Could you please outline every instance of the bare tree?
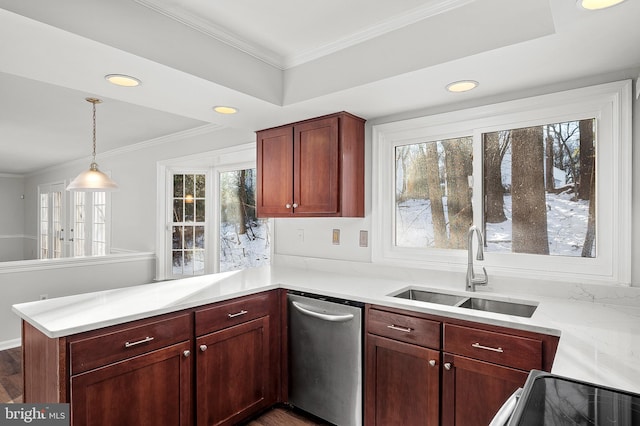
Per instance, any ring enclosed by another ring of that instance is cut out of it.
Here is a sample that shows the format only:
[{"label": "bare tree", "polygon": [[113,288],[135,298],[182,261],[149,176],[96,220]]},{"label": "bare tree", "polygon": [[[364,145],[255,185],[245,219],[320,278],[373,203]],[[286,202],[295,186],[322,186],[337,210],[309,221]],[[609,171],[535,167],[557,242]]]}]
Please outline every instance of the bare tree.
[{"label": "bare tree", "polygon": [[427,182],[434,232],[435,247],[442,248],[447,247],[448,240],[447,236],[443,202],[443,192],[441,186],[441,181],[439,169],[439,162],[438,151],[436,142],[426,143],[426,170]]},{"label": "bare tree", "polygon": [[484,157],[485,179],[485,194],[486,198],[485,211],[485,221],[488,223],[500,223],[507,220],[504,210],[504,197],[505,189],[502,182],[502,162],[509,145],[509,132],[493,132],[484,134]]},{"label": "bare tree", "polygon": [[591,187],[595,166],[594,155],[595,157],[593,123],[593,119],[579,121],[580,143],[580,173],[579,184],[577,194],[577,199],[586,200],[590,199]]},{"label": "bare tree", "polygon": [[512,130],[512,221],[513,243],[512,248],[514,252],[538,254],[549,254],[546,209],[546,198],[544,182],[544,162],[543,131],[542,126]]},{"label": "bare tree", "polygon": [[473,221],[471,203],[471,191],[469,184],[468,177],[472,175],[472,144],[466,139],[450,139],[442,142],[445,153],[446,176],[447,188],[447,208],[449,220],[449,242],[448,247],[458,249],[462,249],[466,248],[466,235],[469,228]]}]

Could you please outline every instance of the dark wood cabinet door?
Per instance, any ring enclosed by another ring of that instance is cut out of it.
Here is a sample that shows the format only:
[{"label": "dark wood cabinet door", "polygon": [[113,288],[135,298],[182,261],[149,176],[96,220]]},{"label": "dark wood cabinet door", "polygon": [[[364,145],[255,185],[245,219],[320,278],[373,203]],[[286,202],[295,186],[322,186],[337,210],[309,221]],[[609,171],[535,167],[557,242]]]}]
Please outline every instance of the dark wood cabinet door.
[{"label": "dark wood cabinet door", "polygon": [[271,366],[269,316],[265,316],[200,337],[196,339],[197,365],[196,383],[197,415],[198,426],[232,425],[276,402],[278,381]]},{"label": "dark wood cabinet door", "polygon": [[367,333],[365,409],[365,425],[374,426],[400,425],[405,426],[421,425],[435,426],[439,425],[440,387],[440,352],[430,349],[373,335]]},{"label": "dark wood cabinet door", "polygon": [[293,133],[292,127],[281,127],[262,131],[257,133],[257,190],[256,197],[258,217],[278,217],[289,216],[293,214],[293,179],[293,160],[294,156]]},{"label": "dark wood cabinet door", "polygon": [[524,371],[446,353],[443,357],[442,404],[442,426],[484,426],[488,425],[505,400],[518,388],[523,386],[528,374]]},{"label": "dark wood cabinet door", "polygon": [[294,210],[295,214],[316,215],[336,215],[339,211],[339,158],[338,129],[339,121],[338,116],[324,119],[307,122],[294,126],[294,181],[293,188]]},{"label": "dark wood cabinet door", "polygon": [[188,341],[167,347],[79,374],[71,377],[71,413],[73,426],[114,426],[129,425],[152,426],[187,426],[192,424],[191,343]]}]

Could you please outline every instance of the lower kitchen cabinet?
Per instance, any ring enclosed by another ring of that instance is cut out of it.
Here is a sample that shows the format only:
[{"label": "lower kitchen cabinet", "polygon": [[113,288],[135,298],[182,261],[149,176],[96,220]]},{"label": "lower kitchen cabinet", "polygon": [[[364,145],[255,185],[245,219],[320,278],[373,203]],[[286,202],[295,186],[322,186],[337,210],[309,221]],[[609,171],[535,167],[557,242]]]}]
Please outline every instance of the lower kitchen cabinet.
[{"label": "lower kitchen cabinet", "polygon": [[554,336],[414,312],[385,307],[367,305],[366,355],[365,424],[369,426],[378,425],[391,425],[486,426],[507,398],[519,387],[523,386],[531,369],[550,370],[559,339]]},{"label": "lower kitchen cabinet", "polygon": [[440,355],[439,351],[374,335],[367,335],[366,366],[365,424],[370,425],[432,425],[437,426],[439,422],[439,398],[440,386],[439,361]]},{"label": "lower kitchen cabinet", "polygon": [[73,426],[150,425],[190,425],[192,416],[191,411],[191,361],[189,357],[192,342],[184,342],[79,374],[71,378],[71,399]]},{"label": "lower kitchen cabinet", "polygon": [[278,292],[271,292],[249,296],[196,311],[196,388],[197,426],[233,425],[278,402],[281,372],[280,365],[280,324]]},{"label": "lower kitchen cabinet", "polygon": [[528,372],[472,359],[445,353],[443,357],[442,394],[442,426],[451,426],[455,425],[464,426],[485,426],[489,424],[497,411],[510,395],[517,389],[523,385],[528,375]]},{"label": "lower kitchen cabinet", "polygon": [[71,426],[117,426],[126,425],[149,426],[232,425],[280,401],[281,397],[281,299],[284,292],[273,290],[197,308],[58,338],[50,338],[23,320],[24,401],[28,403],[71,403]]},{"label": "lower kitchen cabinet", "polygon": [[198,347],[196,384],[197,400],[197,425],[214,425],[233,424],[274,402],[268,394],[270,376],[268,367],[270,358],[269,349],[269,321],[266,316],[224,330],[199,337],[196,342]]}]

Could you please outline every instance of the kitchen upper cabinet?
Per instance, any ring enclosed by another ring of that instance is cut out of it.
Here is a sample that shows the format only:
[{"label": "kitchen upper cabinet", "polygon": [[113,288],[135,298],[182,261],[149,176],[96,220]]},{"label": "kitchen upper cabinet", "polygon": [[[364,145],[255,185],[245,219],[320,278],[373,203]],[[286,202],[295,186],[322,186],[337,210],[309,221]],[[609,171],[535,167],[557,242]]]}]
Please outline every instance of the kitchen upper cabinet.
[{"label": "kitchen upper cabinet", "polygon": [[257,132],[257,213],[259,217],[364,217],[364,120],[344,112],[338,113]]},{"label": "kitchen upper cabinet", "polygon": [[208,308],[196,311],[196,376],[197,422],[198,426],[232,425],[278,402],[281,370],[280,365],[280,330],[278,292],[268,292],[242,298]]}]

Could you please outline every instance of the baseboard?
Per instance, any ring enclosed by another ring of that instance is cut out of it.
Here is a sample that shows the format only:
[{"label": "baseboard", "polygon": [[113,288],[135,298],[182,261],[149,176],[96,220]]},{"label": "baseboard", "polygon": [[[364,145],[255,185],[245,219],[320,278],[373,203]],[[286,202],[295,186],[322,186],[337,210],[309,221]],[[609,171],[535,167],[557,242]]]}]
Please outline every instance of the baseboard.
[{"label": "baseboard", "polygon": [[3,341],[0,341],[0,350],[5,350],[21,346],[21,340],[22,339],[19,338],[15,339]]}]

